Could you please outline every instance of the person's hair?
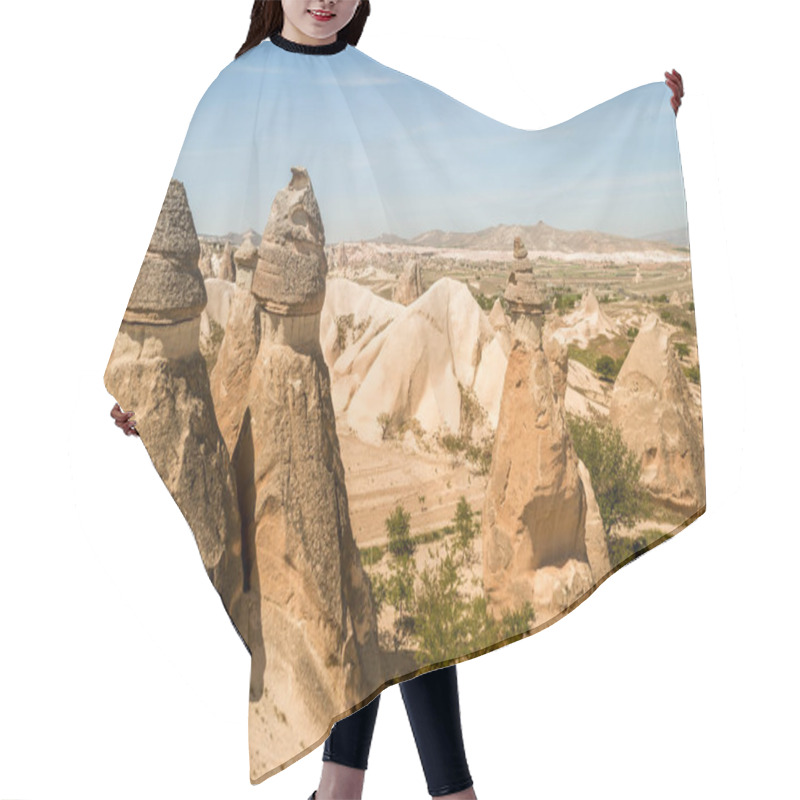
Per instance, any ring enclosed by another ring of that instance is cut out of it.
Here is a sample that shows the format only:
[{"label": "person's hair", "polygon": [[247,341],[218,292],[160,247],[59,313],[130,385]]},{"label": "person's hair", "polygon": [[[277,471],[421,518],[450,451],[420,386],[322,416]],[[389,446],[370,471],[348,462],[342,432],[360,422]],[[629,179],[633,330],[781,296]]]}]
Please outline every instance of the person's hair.
[{"label": "person's hair", "polygon": [[[251,18],[250,27],[245,41],[234,58],[237,58],[275,33],[280,33],[283,27],[284,20],[283,9],[280,0],[255,0],[251,12]],[[337,40],[345,39],[350,45],[355,46],[358,42],[367,18],[370,13],[370,5],[369,0],[361,0],[351,20],[337,34]]]}]

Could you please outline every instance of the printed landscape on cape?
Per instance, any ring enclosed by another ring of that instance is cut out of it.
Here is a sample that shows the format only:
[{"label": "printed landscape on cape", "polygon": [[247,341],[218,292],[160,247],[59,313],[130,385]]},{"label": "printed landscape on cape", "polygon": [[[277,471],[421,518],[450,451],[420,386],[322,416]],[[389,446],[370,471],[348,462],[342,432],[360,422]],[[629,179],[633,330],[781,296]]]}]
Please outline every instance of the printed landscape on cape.
[{"label": "printed landscape on cape", "polygon": [[258,784],[323,744],[334,722],[367,704],[384,688],[427,671],[475,657],[535,633],[571,612],[617,569],[675,535],[706,510],[700,378],[685,198],[670,90],[661,82],[637,87],[548,129],[529,131],[507,126],[351,47],[324,56],[290,52],[266,40],[224,68],[198,103],[111,352],[103,382],[124,410],[134,410],[142,442],[193,533],[204,567],[252,661],[249,706],[250,781]]}]

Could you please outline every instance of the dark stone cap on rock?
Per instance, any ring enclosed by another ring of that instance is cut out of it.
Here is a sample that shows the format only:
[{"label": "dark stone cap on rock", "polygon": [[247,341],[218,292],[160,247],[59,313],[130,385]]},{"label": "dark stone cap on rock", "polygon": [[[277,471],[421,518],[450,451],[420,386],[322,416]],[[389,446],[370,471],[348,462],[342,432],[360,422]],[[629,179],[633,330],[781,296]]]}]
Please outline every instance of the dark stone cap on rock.
[{"label": "dark stone cap on rock", "polygon": [[292,178],[287,186],[276,194],[258,252],[259,257],[251,289],[252,293],[267,310],[280,315],[293,316],[320,313],[324,301],[327,270],[327,262],[324,250],[325,240],[323,223],[307,170],[301,167],[292,167]]},{"label": "dark stone cap on rock", "polygon": [[200,252],[200,246],[193,219],[183,184],[175,179],[171,179],[154,232],[126,309],[124,322],[170,323],[199,316],[208,301],[205,286],[198,264]]}]

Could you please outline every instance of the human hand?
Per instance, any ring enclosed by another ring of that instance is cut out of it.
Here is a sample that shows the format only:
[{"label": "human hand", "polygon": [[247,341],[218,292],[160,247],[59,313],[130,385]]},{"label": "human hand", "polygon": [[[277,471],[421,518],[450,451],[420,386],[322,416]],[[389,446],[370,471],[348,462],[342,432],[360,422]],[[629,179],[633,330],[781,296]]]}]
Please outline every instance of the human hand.
[{"label": "human hand", "polygon": [[123,430],[126,435],[132,435],[141,436],[135,427],[136,421],[131,419],[134,413],[133,411],[123,412],[118,403],[115,403],[110,413],[115,420],[115,424]]},{"label": "human hand", "polygon": [[672,73],[664,72],[667,78],[665,82],[673,91],[673,96],[670,101],[676,116],[677,116],[679,106],[681,105],[681,98],[684,94],[682,78],[680,74],[673,68]]}]

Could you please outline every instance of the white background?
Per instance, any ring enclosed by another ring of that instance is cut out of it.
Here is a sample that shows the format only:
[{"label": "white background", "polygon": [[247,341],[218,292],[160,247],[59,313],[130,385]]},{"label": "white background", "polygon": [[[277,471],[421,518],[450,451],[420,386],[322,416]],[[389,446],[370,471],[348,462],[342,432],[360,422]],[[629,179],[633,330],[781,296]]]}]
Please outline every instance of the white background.
[{"label": "white background", "polygon": [[[603,2],[375,0],[360,48],[374,59],[426,81],[505,123],[530,129],[548,127],[677,68],[686,84],[677,124],[687,197],[704,400],[708,512],[684,532],[614,575],[571,615],[532,637],[458,666],[463,729],[478,798],[784,798],[796,795],[797,631],[795,589],[798,562],[796,397],[798,308],[796,100],[789,60],[796,36],[787,2]],[[249,659],[206,576],[189,529],[140,442],[114,428],[102,375],[192,113],[204,91],[245,40],[251,0],[143,0],[121,3],[82,0],[2,5],[3,181],[2,446],[4,469],[0,556],[0,799],[250,798],[306,799],[319,780],[322,747],[257,787],[249,784],[247,723]],[[399,690],[383,691],[363,798],[427,798],[425,783]]]}]

